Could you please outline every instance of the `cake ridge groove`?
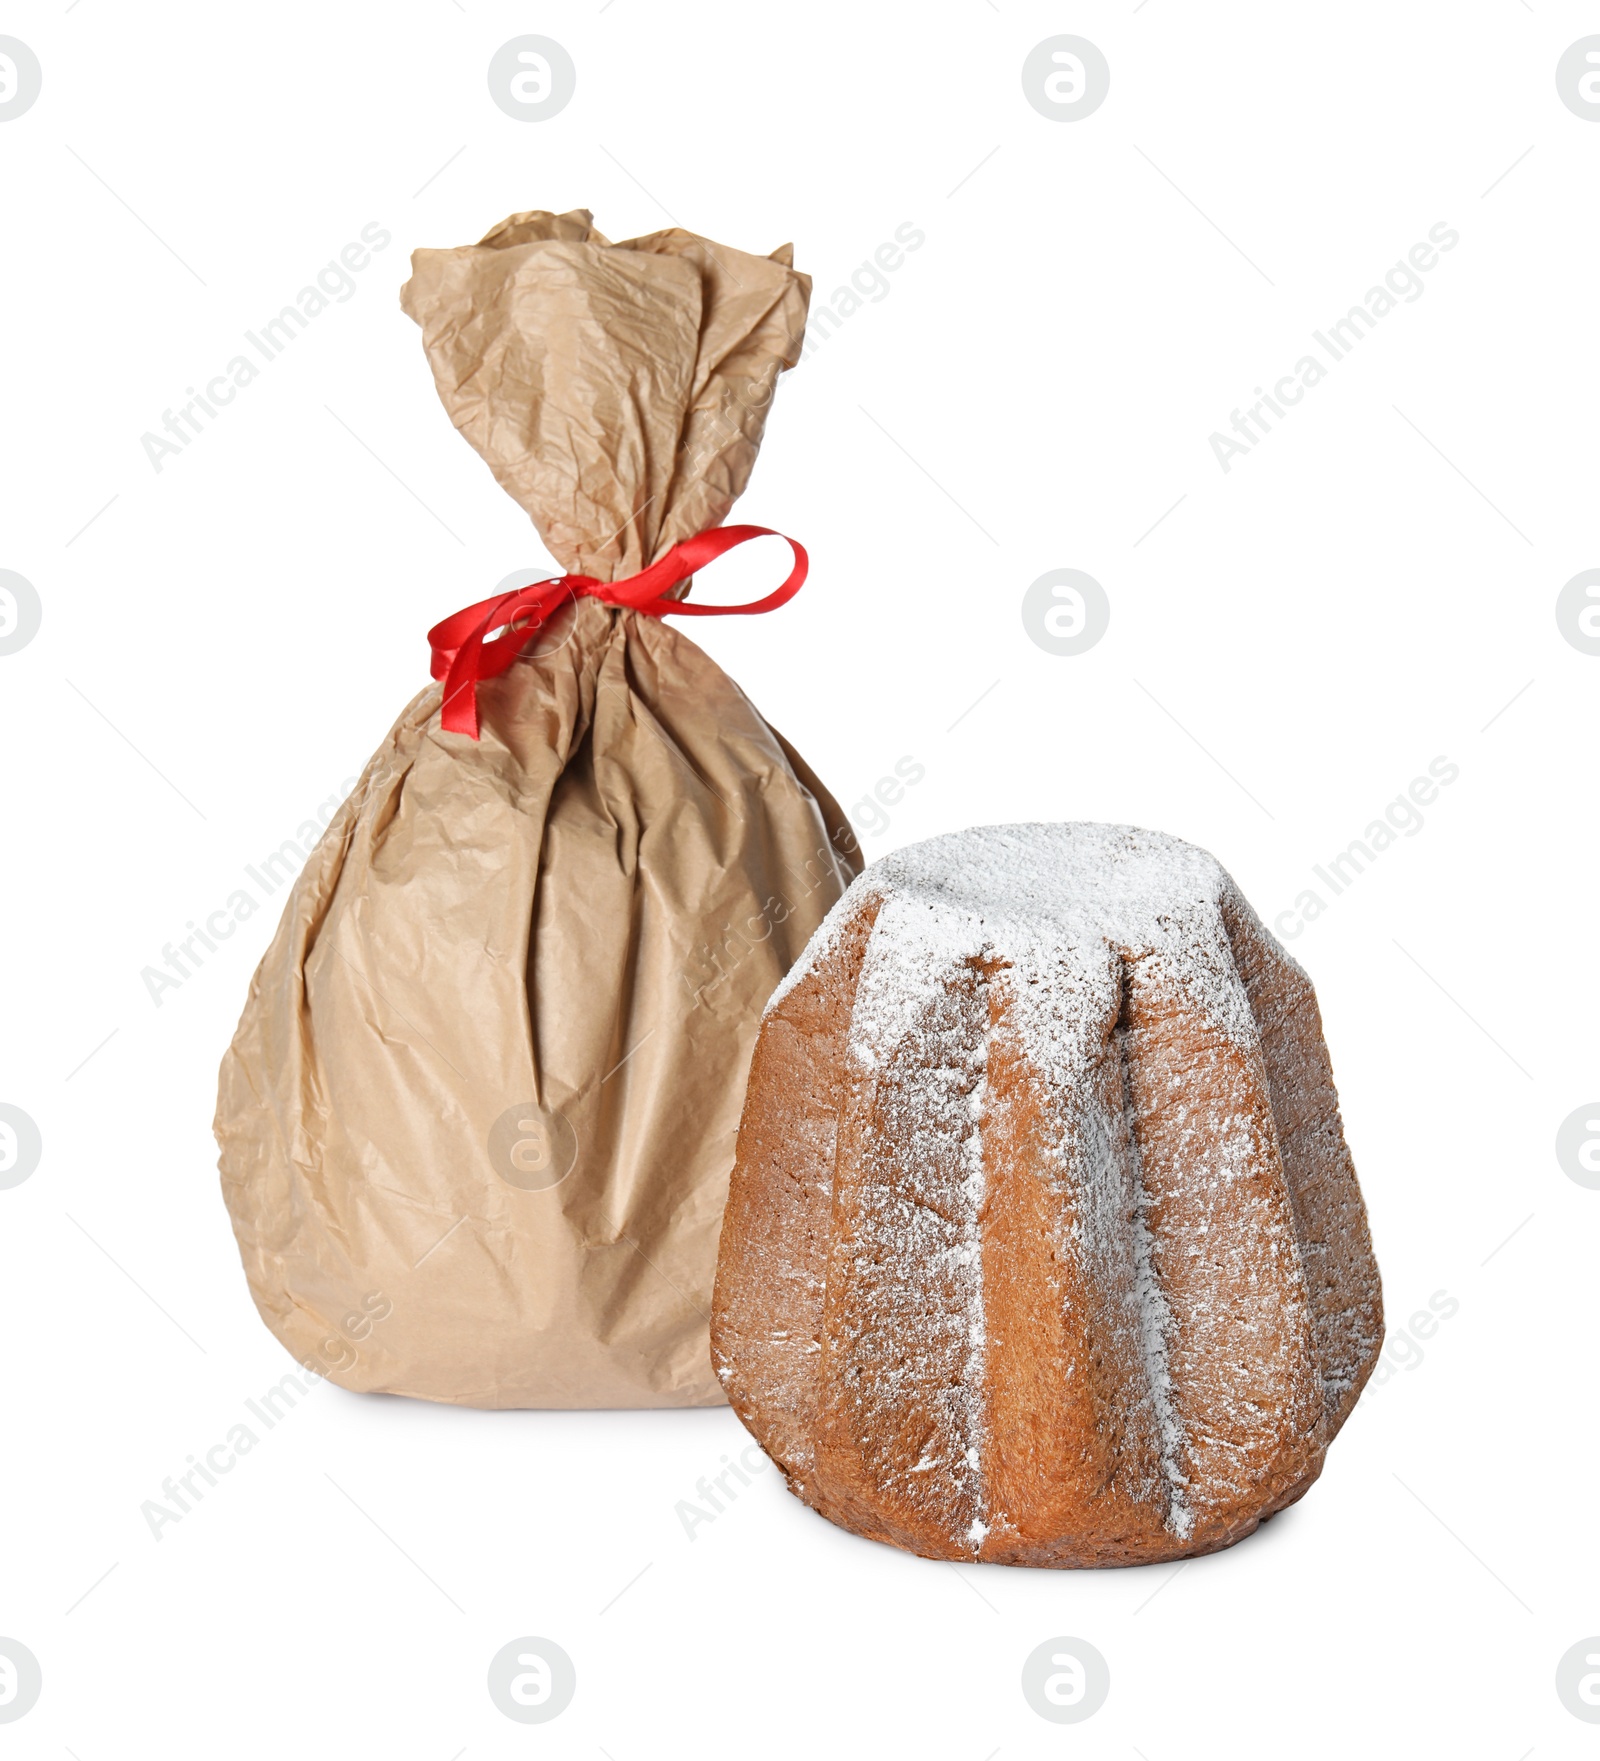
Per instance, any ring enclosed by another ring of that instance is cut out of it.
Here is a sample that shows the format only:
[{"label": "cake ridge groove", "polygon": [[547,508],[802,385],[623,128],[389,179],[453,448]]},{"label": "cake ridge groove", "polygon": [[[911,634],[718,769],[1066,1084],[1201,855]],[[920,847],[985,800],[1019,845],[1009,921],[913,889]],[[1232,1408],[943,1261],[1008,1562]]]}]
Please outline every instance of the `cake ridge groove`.
[{"label": "cake ridge groove", "polygon": [[1216,859],[1176,839],[1119,825],[981,827],[907,847],[871,865],[838,902],[766,1009],[753,1063],[724,1229],[712,1329],[717,1371],[731,1402],[807,1503],[846,1528],[933,1557],[1068,1567],[1185,1558],[1231,1544],[1308,1488],[1372,1366],[1382,1334],[1381,1289],[1309,980],[1269,936]]}]

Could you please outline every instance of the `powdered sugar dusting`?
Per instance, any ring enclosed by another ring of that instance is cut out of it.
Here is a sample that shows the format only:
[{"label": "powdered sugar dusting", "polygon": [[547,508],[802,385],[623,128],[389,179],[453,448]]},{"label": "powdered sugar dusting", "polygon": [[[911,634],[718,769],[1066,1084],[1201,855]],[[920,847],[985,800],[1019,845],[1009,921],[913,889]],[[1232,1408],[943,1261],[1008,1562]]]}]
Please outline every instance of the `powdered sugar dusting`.
[{"label": "powdered sugar dusting", "polygon": [[[778,1403],[810,1419],[818,1442],[797,1489],[844,1524],[935,1556],[1073,1565],[1180,1556],[1227,1542],[1314,1477],[1325,1445],[1323,1375],[1311,1315],[1352,1291],[1379,1313],[1365,1234],[1309,988],[1209,855],[1170,837],[1126,827],[1070,824],[990,827],[934,839],[873,863],[837,904],[769,1005],[769,1014],[804,984],[807,1003],[765,1042],[780,1054],[764,1092],[827,1127],[805,1237],[825,1250],[808,1275],[817,1298],[814,1369],[795,1358]],[[784,1117],[758,1090],[756,1120]],[[1292,1175],[1279,1136],[1287,1131],[1300,1158]],[[770,1158],[782,1135],[751,1139]],[[1321,1282],[1313,1302],[1307,1256]]]},{"label": "powdered sugar dusting", "polygon": [[764,1017],[771,1014],[791,991],[836,950],[845,926],[860,908],[868,889],[863,886],[865,874],[857,878],[829,911],[791,967],[772,992],[764,1009]]},{"label": "powdered sugar dusting", "polygon": [[1153,1242],[1148,1222],[1149,1199],[1139,1173],[1137,1147],[1133,1146],[1136,1202],[1131,1221],[1130,1235],[1135,1273],[1135,1287],[1145,1368],[1157,1429],[1161,1469],[1169,1491],[1168,1524],[1180,1539],[1186,1539],[1193,1530],[1193,1513],[1186,1498],[1187,1478],[1183,1465],[1183,1434],[1174,1407],[1174,1390],[1170,1369],[1168,1344],[1173,1322],[1167,1300],[1156,1278],[1153,1263]]},{"label": "powdered sugar dusting", "polygon": [[1010,957],[1031,956],[1035,972],[1061,949],[1107,942],[1161,951],[1172,958],[1174,974],[1208,1015],[1249,1041],[1254,1029],[1225,944],[1218,935],[1216,900],[1228,877],[1211,855],[1174,837],[1130,827],[1089,823],[1039,823],[980,828],[939,836],[879,859],[857,878],[832,909],[766,1005],[769,1015],[835,946],[844,927],[872,896],[918,898],[934,917],[923,936],[929,952],[947,958],[981,957],[984,949],[1004,940]]},{"label": "powdered sugar dusting", "polygon": [[981,1216],[985,1185],[983,1142],[988,1003],[981,977],[956,990],[940,960],[944,944],[936,915],[918,903],[890,895],[883,903],[861,972],[845,1050],[855,1089],[851,1110],[862,1119],[874,1175],[855,1192],[847,1254],[861,1333],[881,1329],[889,1346],[861,1399],[876,1409],[901,1407],[914,1396],[928,1414],[932,1430],[916,1439],[916,1458],[897,1472],[914,1492],[918,1473],[965,1512],[965,1526],[983,1525],[981,1392],[986,1370]]},{"label": "powdered sugar dusting", "polygon": [[[916,1071],[915,1141],[903,1145],[909,1166],[938,1139],[959,1148],[961,1175],[957,1191],[920,1192],[911,1173],[874,1198],[874,1249],[903,1268],[878,1295],[896,1310],[895,1350],[878,1363],[879,1396],[893,1394],[910,1361],[915,1375],[946,1383],[933,1407],[945,1423],[901,1475],[928,1475],[935,1464],[972,1514],[964,1532],[976,1552],[996,1521],[983,1478],[982,1399],[986,1350],[981,1222],[986,1184],[983,1131],[989,1022],[1000,990],[1047,1090],[1069,1097],[1101,1050],[1085,1038],[1119,979],[1108,968],[1108,949],[1142,962],[1155,981],[1171,985],[1188,1010],[1240,1045],[1254,1044],[1255,1027],[1221,925],[1217,902],[1227,877],[1211,856],[1175,839],[1126,827],[1069,824],[983,828],[930,840],[876,862],[840,900],[768,1007],[775,1009],[871,898],[879,910],[854,1004],[847,1054],[858,1081],[871,1090],[896,1067]],[[1132,1324],[1144,1367],[1146,1422],[1158,1453],[1167,1526],[1182,1540],[1192,1531],[1182,1429],[1175,1409],[1168,1349],[1172,1321],[1159,1279],[1136,1152],[1123,1141],[1120,1172],[1102,1171],[1115,1190],[1086,1198],[1103,1263],[1132,1253]],[[965,1034],[951,1017],[950,985],[970,981],[975,996]]]}]

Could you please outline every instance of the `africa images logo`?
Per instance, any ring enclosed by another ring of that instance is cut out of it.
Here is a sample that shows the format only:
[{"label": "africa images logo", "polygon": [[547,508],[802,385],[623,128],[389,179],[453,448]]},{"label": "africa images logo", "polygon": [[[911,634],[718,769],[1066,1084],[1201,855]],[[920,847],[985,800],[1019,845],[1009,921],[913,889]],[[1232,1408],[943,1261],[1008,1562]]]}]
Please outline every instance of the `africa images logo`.
[{"label": "africa images logo", "polygon": [[1224,474],[1231,470],[1233,459],[1245,457],[1307,394],[1327,377],[1333,365],[1343,360],[1401,303],[1414,304],[1427,289],[1422,275],[1438,266],[1442,254],[1453,250],[1460,241],[1459,233],[1442,220],[1430,228],[1427,241],[1414,244],[1405,258],[1395,263],[1386,273],[1381,285],[1374,285],[1360,303],[1351,306],[1344,315],[1311,334],[1322,355],[1307,353],[1274,383],[1271,392],[1257,384],[1254,403],[1231,412],[1232,435],[1213,431],[1208,442]]}]

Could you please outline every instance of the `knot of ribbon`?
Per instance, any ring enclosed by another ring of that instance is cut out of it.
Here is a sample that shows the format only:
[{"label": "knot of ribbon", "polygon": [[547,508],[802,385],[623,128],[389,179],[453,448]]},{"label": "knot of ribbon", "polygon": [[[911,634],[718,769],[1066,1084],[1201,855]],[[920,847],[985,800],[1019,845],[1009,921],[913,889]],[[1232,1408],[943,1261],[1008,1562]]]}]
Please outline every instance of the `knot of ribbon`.
[{"label": "knot of ribbon", "polygon": [[[534,583],[462,609],[429,630],[432,678],[445,682],[440,716],[442,729],[478,739],[477,684],[507,671],[537,629],[570,598],[588,597],[658,618],[670,615],[708,616],[757,614],[777,609],[798,592],[808,573],[808,554],[798,542],[763,526],[735,525],[708,530],[672,546],[661,558],[640,573],[610,583],[582,575],[565,575]],[[670,591],[734,547],[761,536],[783,537],[795,557],[788,577],[768,595],[748,603],[728,605],[695,603],[666,597]]]}]

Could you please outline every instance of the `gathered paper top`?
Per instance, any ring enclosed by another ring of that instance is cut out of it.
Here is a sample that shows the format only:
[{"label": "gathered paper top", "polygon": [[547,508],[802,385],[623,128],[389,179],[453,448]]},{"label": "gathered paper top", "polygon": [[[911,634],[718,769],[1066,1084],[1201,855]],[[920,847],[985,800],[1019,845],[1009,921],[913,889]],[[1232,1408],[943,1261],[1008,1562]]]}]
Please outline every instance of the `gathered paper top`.
[{"label": "gathered paper top", "polygon": [[794,270],[789,245],[764,258],[728,249],[678,227],[614,245],[595,230],[587,210],[560,215],[536,211],[511,216],[474,247],[415,251],[401,306],[420,326],[438,391],[452,420],[534,522],[562,569],[608,581],[636,573],[677,542],[722,522],[749,480],[778,373],[800,357],[811,278]]}]

